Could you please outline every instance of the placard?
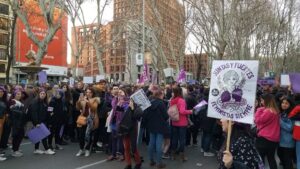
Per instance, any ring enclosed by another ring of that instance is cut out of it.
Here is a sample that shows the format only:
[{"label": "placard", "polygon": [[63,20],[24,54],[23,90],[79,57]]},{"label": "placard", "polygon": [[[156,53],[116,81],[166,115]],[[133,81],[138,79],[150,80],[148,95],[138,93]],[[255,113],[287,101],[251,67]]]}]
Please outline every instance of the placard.
[{"label": "placard", "polygon": [[149,100],[146,95],[142,89],[141,89],[136,92],[130,97],[134,102],[136,104],[144,111],[146,109],[151,106],[151,104]]},{"label": "placard", "polygon": [[96,78],[96,82],[100,82],[98,81],[105,79],[105,75],[97,75]]},{"label": "placard", "polygon": [[290,73],[289,75],[291,84],[292,90],[294,94],[299,93],[300,93],[300,73]]},{"label": "placard", "polygon": [[283,86],[290,86],[290,80],[289,75],[285,74],[282,74],[280,78],[280,85]]},{"label": "placard", "polygon": [[224,118],[226,119],[243,123],[253,124],[254,120],[255,102],[256,94],[257,80],[259,61],[245,61],[225,60],[223,61],[213,61],[211,73],[211,81],[209,98],[208,111],[208,116],[211,117],[220,119]]},{"label": "placard", "polygon": [[93,77],[92,76],[90,77],[87,76],[83,77],[83,83],[88,84],[93,84]]}]

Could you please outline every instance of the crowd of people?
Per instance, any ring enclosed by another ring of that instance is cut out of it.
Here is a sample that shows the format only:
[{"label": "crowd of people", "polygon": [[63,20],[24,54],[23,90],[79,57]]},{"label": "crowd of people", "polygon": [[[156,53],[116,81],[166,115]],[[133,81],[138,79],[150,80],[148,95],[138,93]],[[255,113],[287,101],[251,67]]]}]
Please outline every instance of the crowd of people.
[{"label": "crowd of people", "polygon": [[[255,125],[249,125],[236,122],[229,123],[229,121],[224,119],[218,120],[207,116],[207,105],[209,93],[209,88],[199,84],[193,85],[175,83],[164,85],[137,85],[109,84],[104,79],[92,85],[87,85],[78,81],[73,88],[65,84],[51,86],[47,84],[40,86],[0,85],[0,161],[6,161],[8,145],[11,139],[12,151],[12,156],[17,158],[23,156],[20,145],[26,136],[26,131],[34,127],[46,126],[50,130],[50,135],[42,140],[43,150],[39,147],[39,143],[34,144],[33,154],[41,154],[54,155],[66,145],[71,142],[79,144],[76,156],[90,156],[92,152],[103,151],[108,154],[107,161],[119,160],[124,161],[125,169],[141,169],[143,161],[148,161],[150,166],[158,168],[166,168],[165,159],[187,161],[188,153],[184,150],[188,146],[200,146],[200,150],[204,157],[217,156],[220,163],[219,169],[263,169],[265,165],[265,158],[267,158],[270,169],[277,169],[278,165],[274,156],[278,156],[284,169],[293,169],[294,164],[300,169],[300,95],[291,93],[290,89],[270,86],[258,87],[256,100]],[[144,110],[129,97],[140,89],[144,91],[150,102],[151,106]],[[141,157],[139,152],[141,143],[145,143],[148,147],[148,157]],[[230,124],[232,128],[229,149],[226,150],[226,134]],[[195,108],[201,102],[207,103]],[[134,166],[131,161],[135,161]]]}]

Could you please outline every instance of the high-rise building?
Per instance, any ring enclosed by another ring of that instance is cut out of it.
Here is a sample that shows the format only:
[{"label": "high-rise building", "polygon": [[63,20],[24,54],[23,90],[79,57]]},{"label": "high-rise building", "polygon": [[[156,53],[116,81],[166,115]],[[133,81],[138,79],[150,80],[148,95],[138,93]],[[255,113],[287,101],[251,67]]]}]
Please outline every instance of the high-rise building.
[{"label": "high-rise building", "polygon": [[184,67],[185,71],[186,71],[192,74],[193,75],[193,79],[197,80],[198,78],[203,79],[209,76],[208,67],[209,64],[208,55],[204,54],[189,54],[184,56]]},{"label": "high-rise building", "polygon": [[[176,0],[155,0],[154,2],[149,0],[144,0],[145,22],[145,51],[149,57],[145,56],[145,60],[150,66],[150,72],[158,71],[161,76],[164,69],[170,67],[176,70],[183,64],[183,60],[185,47],[185,35],[184,28],[185,14],[184,7]],[[126,50],[126,55],[127,63],[131,64],[125,67],[130,67],[130,71],[126,73],[132,77],[128,77],[134,80],[138,78],[142,66],[136,66],[136,55],[142,52],[142,27],[143,5],[142,0],[135,0],[131,1],[123,0],[114,0],[114,15],[115,29],[120,30],[125,27],[125,47],[120,47]],[[124,38],[119,38],[123,41],[124,41]]]},{"label": "high-rise building", "polygon": [[[101,43],[105,45],[102,52],[102,62],[104,66],[104,72],[99,72],[97,64],[97,59],[93,50],[94,50],[90,42],[85,44],[84,49],[79,57],[78,63],[78,67],[85,70],[79,75],[90,76],[95,76],[99,74],[105,74],[107,78],[113,81],[117,81],[136,82],[142,70],[143,64],[138,64],[137,57],[142,55],[142,39],[143,21],[142,23],[143,7],[142,0],[114,0],[114,21],[101,27],[100,35]],[[162,79],[163,69],[170,67],[177,69],[183,64],[185,46],[184,19],[184,7],[176,0],[155,0],[155,3],[149,0],[145,0],[145,18],[144,22],[145,36],[145,56],[143,60],[149,65],[149,71],[152,73],[148,79],[152,79],[151,75],[160,73]],[[85,36],[83,28],[87,28],[90,32],[92,25],[86,25],[83,27],[76,27],[76,34],[79,36],[78,41],[83,41]],[[74,33],[72,33],[72,39],[74,39]],[[73,58],[72,65],[75,63]]]},{"label": "high-rise building", "polygon": [[0,83],[4,83],[5,81],[5,77],[6,77],[5,73],[7,66],[8,59],[7,54],[8,56],[7,48],[8,50],[9,33],[11,30],[10,26],[9,26],[11,21],[10,17],[11,13],[10,6],[9,6],[7,1],[3,0],[0,0]]},{"label": "high-rise building", "polygon": [[[97,24],[89,24],[84,26],[77,26],[75,29],[75,33],[72,28],[72,47],[76,52],[76,43],[78,43],[79,50],[82,49],[82,50],[77,61],[78,76],[95,76],[104,73],[99,71],[98,60],[96,54],[96,52],[93,45],[94,41],[91,37],[97,34],[96,31],[99,29]],[[101,54],[102,61],[104,70],[107,75],[112,71],[111,66],[113,62],[110,57],[112,53],[110,46],[112,45],[111,41],[112,31],[113,22],[109,22],[109,23],[105,25],[101,25],[99,38],[95,38],[100,40],[100,44],[103,46],[103,50]],[[72,52],[71,65],[74,66],[76,61],[74,52],[73,54]],[[78,42],[75,42],[75,34],[76,32]],[[83,32],[86,31],[86,33]]]}]

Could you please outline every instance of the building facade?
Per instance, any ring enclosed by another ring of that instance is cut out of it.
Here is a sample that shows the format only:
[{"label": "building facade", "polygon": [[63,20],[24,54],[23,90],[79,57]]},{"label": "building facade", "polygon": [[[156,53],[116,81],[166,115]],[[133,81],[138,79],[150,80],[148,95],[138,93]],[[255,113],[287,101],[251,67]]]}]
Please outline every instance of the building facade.
[{"label": "building facade", "polygon": [[208,55],[204,54],[189,54],[184,56],[184,67],[185,71],[186,71],[192,74],[192,79],[197,80],[201,80],[208,77],[209,73],[208,66],[209,64]]},{"label": "building facade", "polygon": [[6,74],[5,74],[7,66],[8,58],[8,50],[9,46],[8,45],[11,29],[9,25],[10,25],[11,19],[10,20],[11,12],[10,7],[7,1],[3,0],[0,0],[0,83],[5,83],[5,80]]},{"label": "building facade", "polygon": [[[176,70],[183,64],[183,60],[185,47],[185,41],[184,26],[185,14],[184,7],[176,0],[154,0],[156,1],[145,0],[144,9],[145,7],[145,53],[144,62],[148,64],[150,69],[149,71],[151,75],[155,74],[161,77],[158,79],[163,79],[163,69],[168,68],[172,68]],[[143,5],[141,0],[134,0],[129,3],[125,0],[114,0],[114,16],[115,28],[119,30],[125,27],[125,47],[127,56],[125,57],[128,64],[124,66],[129,68],[127,74],[131,77],[125,77],[131,79],[134,83],[137,78],[138,79],[142,70],[142,65],[137,65],[136,58],[138,54],[141,54],[143,45],[142,46],[143,10]]]}]

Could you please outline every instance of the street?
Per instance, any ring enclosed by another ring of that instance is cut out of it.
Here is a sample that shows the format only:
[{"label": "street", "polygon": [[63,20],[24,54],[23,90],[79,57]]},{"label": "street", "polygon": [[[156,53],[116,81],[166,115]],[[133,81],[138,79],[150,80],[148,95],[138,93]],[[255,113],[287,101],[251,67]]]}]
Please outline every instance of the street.
[{"label": "street", "polygon": [[[0,163],[0,169],[100,169],[123,169],[125,166],[125,162],[114,161],[110,162],[106,161],[107,156],[104,152],[96,153],[92,153],[90,157],[76,157],[75,155],[78,151],[79,147],[77,143],[70,143],[69,145],[63,146],[64,150],[56,150],[56,155],[37,155],[33,154],[34,146],[28,140],[24,140],[22,145],[20,149],[21,149],[25,156],[17,158],[10,156],[11,150],[9,149],[6,150],[6,154],[8,158],[6,161]],[[167,165],[166,169],[217,169],[218,163],[215,157],[203,157],[203,153],[200,153],[200,147],[189,147],[185,149],[188,158],[187,162],[183,163],[179,161],[166,160],[164,161]],[[147,154],[146,147],[142,146],[141,154],[145,160],[142,167],[144,169],[150,169],[149,162],[147,158]],[[203,163],[202,167],[196,166],[197,163]],[[40,145],[40,149],[43,149],[42,145]]]}]

